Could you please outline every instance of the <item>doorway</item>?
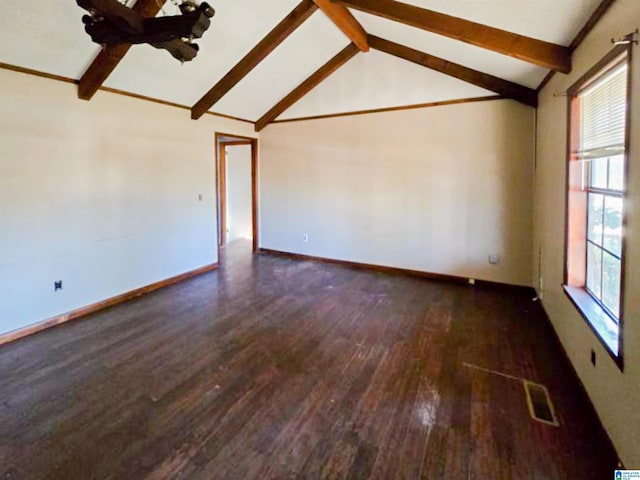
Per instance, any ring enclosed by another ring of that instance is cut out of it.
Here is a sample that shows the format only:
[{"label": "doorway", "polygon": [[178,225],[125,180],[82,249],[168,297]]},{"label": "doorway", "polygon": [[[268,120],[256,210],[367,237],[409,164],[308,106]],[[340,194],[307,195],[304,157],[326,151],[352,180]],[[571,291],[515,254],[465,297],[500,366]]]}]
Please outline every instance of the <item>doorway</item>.
[{"label": "doorway", "polygon": [[245,246],[253,252],[257,251],[259,243],[258,239],[257,206],[257,162],[258,140],[254,138],[217,132],[215,136],[216,150],[216,170],[218,242],[218,257],[221,261],[220,250],[231,244],[235,250],[241,249]]}]

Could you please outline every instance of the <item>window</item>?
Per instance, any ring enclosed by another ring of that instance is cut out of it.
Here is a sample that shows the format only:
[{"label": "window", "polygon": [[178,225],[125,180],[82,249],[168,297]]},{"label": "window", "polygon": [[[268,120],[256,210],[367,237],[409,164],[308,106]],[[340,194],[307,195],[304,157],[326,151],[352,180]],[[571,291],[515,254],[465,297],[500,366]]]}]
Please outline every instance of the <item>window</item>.
[{"label": "window", "polygon": [[624,207],[628,142],[629,51],[627,46],[620,46],[613,51],[569,89],[569,135],[567,177],[567,221],[565,291],[576,307],[616,361],[622,366],[621,338],[624,259]]}]

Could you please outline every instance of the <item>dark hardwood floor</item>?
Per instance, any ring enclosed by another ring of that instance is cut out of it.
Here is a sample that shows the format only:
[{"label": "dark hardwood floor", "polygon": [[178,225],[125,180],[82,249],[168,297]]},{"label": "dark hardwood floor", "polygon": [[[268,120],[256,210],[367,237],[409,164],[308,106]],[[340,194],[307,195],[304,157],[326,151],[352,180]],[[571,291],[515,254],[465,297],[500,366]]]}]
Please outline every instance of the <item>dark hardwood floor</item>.
[{"label": "dark hardwood floor", "polygon": [[[226,248],[221,269],[0,348],[0,479],[292,479],[598,479],[611,478],[617,458],[530,293],[524,290],[501,291],[264,255],[249,255],[250,246],[240,243]],[[553,427],[531,420],[520,377],[547,385],[561,426]],[[476,368],[492,369],[510,377]]]}]

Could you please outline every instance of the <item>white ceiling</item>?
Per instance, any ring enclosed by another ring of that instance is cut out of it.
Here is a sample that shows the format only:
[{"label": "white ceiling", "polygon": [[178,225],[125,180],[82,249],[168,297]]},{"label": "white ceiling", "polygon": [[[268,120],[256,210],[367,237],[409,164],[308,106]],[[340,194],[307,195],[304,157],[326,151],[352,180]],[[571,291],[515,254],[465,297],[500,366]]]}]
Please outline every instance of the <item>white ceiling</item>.
[{"label": "white ceiling", "polygon": [[531,88],[536,88],[547,74],[548,70],[514,58],[445,37],[370,15],[356,12],[356,16],[363,26],[369,33],[451,61]]},{"label": "white ceiling", "polygon": [[81,21],[83,11],[71,0],[52,0],[43,2],[16,2],[4,1],[0,2],[0,62],[26,67],[46,72],[78,79],[99,50],[99,46],[93,44],[85,33]]},{"label": "white ceiling", "polygon": [[334,56],[338,52],[351,43],[322,12],[317,11],[268,57],[267,61],[262,62],[221,100],[215,107],[216,111],[254,120],[259,118],[298,85]]},{"label": "white ceiling", "polygon": [[[194,61],[181,65],[166,52],[147,46],[134,46],[107,81],[105,86],[191,106],[298,4],[298,0],[209,0],[216,10],[211,27],[200,41],[200,53]],[[493,94],[479,88],[381,53],[373,52],[358,55],[280,117],[290,118],[455,99]],[[81,19],[83,12],[73,0],[49,0],[45,2],[0,2],[0,62],[78,79],[100,49],[84,33]],[[348,40],[319,10],[210,110],[255,121],[307,77],[348,44]],[[555,43],[568,45],[601,0],[402,0],[415,5]],[[521,61],[447,38],[359,12],[353,12],[366,29],[370,33],[484,72],[535,88],[548,71]],[[175,7],[167,2],[166,13],[175,14]]]},{"label": "white ceiling", "polygon": [[568,46],[600,2],[600,0],[397,0],[413,5],[520,34],[546,41]]},{"label": "white ceiling", "polygon": [[436,102],[456,99],[496,95],[491,92],[462,81],[384,53],[375,51],[364,54],[359,54],[281,115],[278,119],[294,118],[399,106]]}]

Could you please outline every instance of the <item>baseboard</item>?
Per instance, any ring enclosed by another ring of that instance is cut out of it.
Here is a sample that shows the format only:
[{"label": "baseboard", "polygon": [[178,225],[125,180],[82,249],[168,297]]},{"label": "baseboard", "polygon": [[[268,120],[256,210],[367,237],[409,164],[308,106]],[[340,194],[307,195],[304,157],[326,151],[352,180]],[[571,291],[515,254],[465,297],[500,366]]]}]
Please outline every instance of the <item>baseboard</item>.
[{"label": "baseboard", "polygon": [[608,432],[604,426],[596,409],[591,399],[566,350],[544,306],[543,302],[539,298],[538,302],[541,312],[547,327],[550,330],[553,340],[562,352],[565,359],[578,382],[579,387],[583,394],[587,400],[595,418],[597,418],[601,429],[607,438],[612,449],[617,455],[620,468],[625,469],[624,465],[621,460],[617,450]]},{"label": "baseboard", "polygon": [[[469,278],[446,274],[444,274],[379,265],[348,261],[288,252],[270,249],[260,248],[260,252],[262,253],[300,260],[306,260],[339,265],[355,268],[375,271],[389,274],[419,277],[427,279],[469,285]],[[476,279],[474,285],[505,290],[510,290],[527,291],[535,296],[533,288],[529,286],[516,285]]]},{"label": "baseboard", "polygon": [[218,268],[218,263],[214,263],[149,285],[135,289],[130,291],[93,304],[65,313],[23,328],[9,332],[0,336],[0,346],[5,344],[81,317],[88,315],[154,291],[180,282],[204,273],[214,270]]}]

